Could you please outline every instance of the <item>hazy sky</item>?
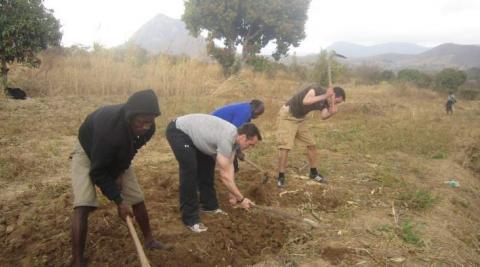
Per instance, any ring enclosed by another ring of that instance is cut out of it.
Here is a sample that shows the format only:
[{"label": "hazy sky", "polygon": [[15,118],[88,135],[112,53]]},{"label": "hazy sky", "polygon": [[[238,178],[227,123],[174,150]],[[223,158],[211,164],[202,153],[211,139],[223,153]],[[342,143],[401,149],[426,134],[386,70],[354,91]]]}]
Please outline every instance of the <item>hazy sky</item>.
[{"label": "hazy sky", "polygon": [[[298,54],[315,53],[336,41],[346,41],[366,45],[371,45],[388,42],[408,42],[428,46],[434,46],[442,43],[451,42],[461,44],[480,44],[480,0],[312,0],[308,13],[308,20],[305,27],[307,37],[296,50]],[[45,7],[54,9],[54,14],[61,21],[63,34],[63,45],[68,46],[75,44],[91,45],[96,42],[108,47],[122,44],[141,26],[160,12],[172,18],[180,19],[183,12],[183,0],[44,0]]]}]

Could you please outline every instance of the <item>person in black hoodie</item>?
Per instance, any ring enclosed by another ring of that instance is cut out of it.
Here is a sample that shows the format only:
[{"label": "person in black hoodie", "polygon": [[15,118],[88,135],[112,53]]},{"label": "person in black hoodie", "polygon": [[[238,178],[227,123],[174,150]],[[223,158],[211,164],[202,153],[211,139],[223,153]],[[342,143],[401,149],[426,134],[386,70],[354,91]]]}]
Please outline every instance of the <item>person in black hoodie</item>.
[{"label": "person in black hoodie", "polygon": [[98,207],[98,201],[96,196],[95,185],[110,200],[117,204],[119,217],[123,220],[128,216],[134,216],[140,227],[144,237],[146,249],[167,249],[171,247],[154,239],[150,227],[149,218],[144,202],[144,195],[133,170],[131,163],[137,151],[150,140],[155,131],[155,117],[160,116],[160,111],[157,98],[153,90],[144,90],[132,94],[126,103],[101,107],[89,115],[79,128],[78,143],[72,155],[72,184],[74,199],[74,209],[72,221],[72,266],[85,266],[83,255],[85,247],[89,213]]}]

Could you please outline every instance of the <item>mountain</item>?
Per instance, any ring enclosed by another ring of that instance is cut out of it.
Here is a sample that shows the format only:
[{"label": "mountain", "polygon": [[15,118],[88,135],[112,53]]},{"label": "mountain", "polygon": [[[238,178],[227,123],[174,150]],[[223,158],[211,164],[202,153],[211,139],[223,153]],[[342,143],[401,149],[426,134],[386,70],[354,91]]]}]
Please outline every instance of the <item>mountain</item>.
[{"label": "mountain", "polygon": [[447,43],[438,46],[425,52],[420,54],[417,60],[423,64],[433,64],[433,63],[441,65],[454,65],[458,67],[463,69],[480,66],[480,45],[460,45],[451,43]]},{"label": "mountain", "polygon": [[433,48],[417,55],[387,54],[361,58],[355,58],[348,61],[349,64],[356,65],[366,64],[379,66],[383,68],[396,70],[409,67],[425,70],[439,70],[444,68],[451,67],[462,69],[468,69],[474,67],[480,67],[480,45],[463,45],[450,43],[446,43]]},{"label": "mountain", "polygon": [[[421,53],[413,54],[408,54],[404,51],[419,51],[417,50],[404,50],[409,46],[402,46],[404,53],[394,52],[362,57],[355,57],[351,55],[359,55],[359,50],[361,46],[349,43],[341,42],[343,43],[336,43],[327,49],[333,48],[338,53],[347,56],[347,59],[339,59],[340,62],[350,66],[375,65],[384,69],[397,70],[405,68],[414,68],[427,71],[435,70],[439,70],[450,67],[462,69],[467,69],[476,67],[480,68],[480,45],[465,45],[449,43],[442,44],[427,50]],[[296,56],[297,63],[306,65],[313,64],[318,58],[318,53],[305,56]],[[385,44],[375,46],[380,48],[376,51],[380,51],[388,47],[396,47],[390,45]],[[280,62],[287,64],[292,64],[292,57],[287,57]],[[341,50],[346,48],[350,50]]]},{"label": "mountain", "polygon": [[162,14],[159,14],[139,28],[133,35],[128,42],[135,44],[139,46],[153,54],[164,53],[174,55],[186,55],[191,57],[200,58],[206,57],[206,42],[202,37],[195,38],[190,35],[183,21],[171,18]]},{"label": "mountain", "polygon": [[427,50],[429,48],[410,43],[400,42],[385,43],[371,46],[365,46],[347,42],[336,42],[325,49],[330,50],[334,50],[338,53],[344,55],[349,58],[367,57],[390,53],[403,54],[419,54]]}]

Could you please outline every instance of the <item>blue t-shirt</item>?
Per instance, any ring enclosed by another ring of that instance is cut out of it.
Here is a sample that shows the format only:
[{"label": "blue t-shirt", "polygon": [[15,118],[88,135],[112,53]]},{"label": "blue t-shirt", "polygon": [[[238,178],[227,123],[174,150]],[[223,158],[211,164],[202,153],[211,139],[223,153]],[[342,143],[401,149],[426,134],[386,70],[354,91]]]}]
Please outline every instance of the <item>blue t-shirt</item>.
[{"label": "blue t-shirt", "polygon": [[252,116],[252,112],[250,104],[251,103],[245,102],[243,103],[235,103],[227,105],[218,109],[211,113],[211,114],[215,116],[223,119],[229,122],[234,125],[238,128],[243,124],[251,121]]}]

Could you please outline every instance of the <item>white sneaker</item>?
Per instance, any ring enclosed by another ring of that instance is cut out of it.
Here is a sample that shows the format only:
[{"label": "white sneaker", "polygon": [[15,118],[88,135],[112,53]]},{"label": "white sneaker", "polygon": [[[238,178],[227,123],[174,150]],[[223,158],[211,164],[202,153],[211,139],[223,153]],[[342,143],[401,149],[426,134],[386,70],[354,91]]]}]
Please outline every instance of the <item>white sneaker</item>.
[{"label": "white sneaker", "polygon": [[208,228],[202,223],[197,223],[191,226],[187,226],[192,232],[199,233],[207,231]]},{"label": "white sneaker", "polygon": [[202,210],[202,212],[209,214],[216,214],[227,215],[229,214],[219,208],[218,209],[212,210]]}]

